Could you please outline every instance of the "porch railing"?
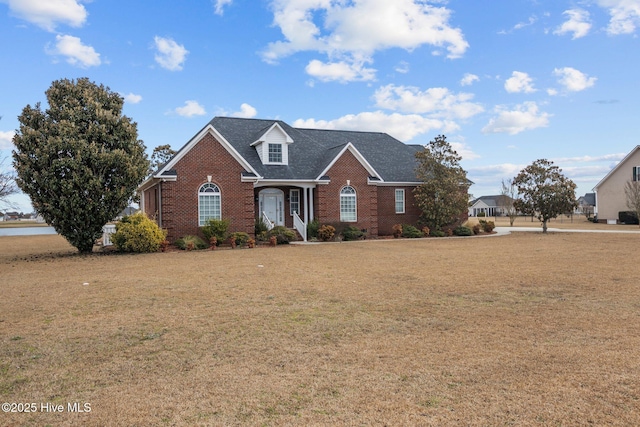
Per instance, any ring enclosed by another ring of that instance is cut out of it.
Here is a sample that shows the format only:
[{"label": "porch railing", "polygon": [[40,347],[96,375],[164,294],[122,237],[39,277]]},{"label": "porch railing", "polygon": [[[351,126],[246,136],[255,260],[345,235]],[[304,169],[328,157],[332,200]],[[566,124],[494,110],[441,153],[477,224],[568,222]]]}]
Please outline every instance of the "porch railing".
[{"label": "porch railing", "polygon": [[113,245],[112,241],[111,240],[111,235],[115,233],[116,232],[116,228],[115,224],[107,224],[103,226],[103,246],[109,246]]},{"label": "porch railing", "polygon": [[270,220],[267,214],[263,211],[262,213],[263,221],[267,227],[268,230],[270,230],[274,228],[274,222]]},{"label": "porch railing", "polygon": [[300,234],[305,242],[307,241],[307,228],[305,224],[299,216],[297,212],[294,212],[293,215],[294,223],[294,227]]}]

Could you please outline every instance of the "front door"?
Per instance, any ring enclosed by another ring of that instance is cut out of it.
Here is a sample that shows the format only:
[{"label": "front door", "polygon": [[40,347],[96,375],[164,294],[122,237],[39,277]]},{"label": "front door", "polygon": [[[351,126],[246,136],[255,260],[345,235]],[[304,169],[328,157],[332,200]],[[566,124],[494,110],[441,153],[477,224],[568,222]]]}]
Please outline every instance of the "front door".
[{"label": "front door", "polygon": [[274,225],[284,225],[284,217],[283,213],[284,203],[284,194],[282,191],[274,189],[267,189],[260,192],[260,199],[262,211],[265,214]]}]

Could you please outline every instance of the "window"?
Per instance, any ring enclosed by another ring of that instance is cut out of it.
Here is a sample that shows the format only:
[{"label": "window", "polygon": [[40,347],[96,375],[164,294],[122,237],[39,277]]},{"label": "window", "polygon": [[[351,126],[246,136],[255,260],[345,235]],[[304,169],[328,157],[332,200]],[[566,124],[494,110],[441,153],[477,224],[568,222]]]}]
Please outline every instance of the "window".
[{"label": "window", "polygon": [[633,181],[640,181],[640,166],[636,166],[634,167],[633,168]]},{"label": "window", "polygon": [[356,197],[356,193],[354,188],[350,186],[346,186],[341,189],[340,195],[340,222],[357,222],[357,212],[356,208],[357,204]]},{"label": "window", "polygon": [[300,214],[300,190],[296,189],[291,189],[290,192],[289,203],[290,201],[290,215],[293,216],[294,212],[298,214]]},{"label": "window", "polygon": [[269,163],[282,163],[282,145],[280,144],[268,144],[268,159]]},{"label": "window", "polygon": [[221,196],[219,187],[217,185],[210,183],[206,183],[199,188],[198,196],[199,226],[204,226],[209,219],[221,219]]},{"label": "window", "polygon": [[395,213],[398,214],[404,214],[405,212],[405,190],[403,189],[396,189],[395,192]]}]

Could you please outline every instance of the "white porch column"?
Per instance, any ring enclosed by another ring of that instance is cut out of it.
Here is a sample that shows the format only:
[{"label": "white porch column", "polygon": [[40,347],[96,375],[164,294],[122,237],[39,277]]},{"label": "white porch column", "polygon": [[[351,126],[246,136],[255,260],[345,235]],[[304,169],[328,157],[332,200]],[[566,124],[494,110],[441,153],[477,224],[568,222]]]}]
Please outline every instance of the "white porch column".
[{"label": "white porch column", "polygon": [[310,221],[313,221],[314,219],[314,208],[313,191],[313,187],[309,188],[308,187],[309,197],[309,203]]},{"label": "white porch column", "polygon": [[305,225],[308,225],[309,223],[309,214],[307,190],[309,190],[305,187],[303,187],[304,193],[304,221]]}]

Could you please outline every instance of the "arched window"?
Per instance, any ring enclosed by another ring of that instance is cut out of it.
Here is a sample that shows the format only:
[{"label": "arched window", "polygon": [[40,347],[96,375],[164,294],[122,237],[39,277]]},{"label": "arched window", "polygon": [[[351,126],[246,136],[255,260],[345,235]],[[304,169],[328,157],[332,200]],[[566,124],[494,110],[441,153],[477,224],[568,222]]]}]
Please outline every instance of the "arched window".
[{"label": "arched window", "polygon": [[204,226],[209,219],[221,219],[221,195],[219,187],[216,185],[211,183],[206,183],[199,188],[198,197],[199,226]]},{"label": "arched window", "polygon": [[350,186],[346,186],[341,189],[340,194],[340,222],[357,222],[357,207],[356,192],[354,188]]}]

